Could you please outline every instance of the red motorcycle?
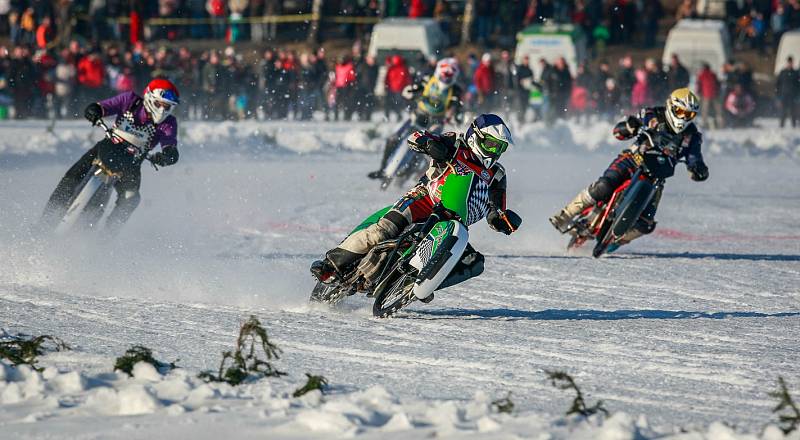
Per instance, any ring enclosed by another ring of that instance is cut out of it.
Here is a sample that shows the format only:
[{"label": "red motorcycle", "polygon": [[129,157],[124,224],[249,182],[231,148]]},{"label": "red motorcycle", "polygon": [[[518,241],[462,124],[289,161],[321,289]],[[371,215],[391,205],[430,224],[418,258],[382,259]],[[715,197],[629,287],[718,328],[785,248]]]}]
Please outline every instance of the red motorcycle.
[{"label": "red motorcycle", "polygon": [[662,190],[665,180],[674,175],[675,165],[685,160],[677,159],[677,152],[673,150],[674,140],[667,134],[646,130],[642,131],[646,138],[646,144],[631,155],[638,166],[632,177],[617,188],[607,203],[599,202],[594,206],[586,208],[573,222],[567,230],[572,236],[567,248],[572,249],[580,247],[588,240],[593,239],[597,241],[591,255],[597,258],[611,249],[615,249],[621,245],[620,240],[623,235],[635,226],[636,222],[656,195]]}]

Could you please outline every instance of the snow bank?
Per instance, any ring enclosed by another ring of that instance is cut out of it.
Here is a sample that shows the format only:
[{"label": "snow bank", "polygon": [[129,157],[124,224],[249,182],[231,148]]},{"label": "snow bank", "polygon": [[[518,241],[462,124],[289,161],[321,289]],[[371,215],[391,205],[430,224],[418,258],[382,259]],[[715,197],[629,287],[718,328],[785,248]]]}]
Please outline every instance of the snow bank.
[{"label": "snow bank", "polygon": [[[800,158],[800,131],[791,129],[780,129],[774,120],[757,120],[758,128],[704,130],[703,152],[707,155],[758,156],[786,156]],[[613,152],[618,151],[626,145],[611,136],[613,124],[602,122],[582,125],[562,122],[546,129],[539,124],[531,124],[520,128],[511,127],[518,143],[525,149],[534,149],[558,151],[592,151]]]},{"label": "snow bank", "polygon": [[[260,154],[279,152],[291,152],[301,154],[340,150],[361,151],[377,151],[383,144],[383,140],[395,127],[396,123],[379,124],[375,123],[346,123],[264,122],[249,121],[239,122],[189,122],[179,125],[179,139],[183,147],[194,155],[209,156],[236,154],[246,155],[251,158]],[[3,124],[3,136],[0,140],[0,156],[42,156],[75,155],[102,138],[102,131],[90,127],[83,121],[60,121],[54,124],[46,121],[22,121]]]},{"label": "snow bank", "polygon": [[[398,122],[359,122],[337,123],[229,121],[225,122],[188,122],[181,125],[179,138],[184,150],[194,156],[243,155],[252,158],[265,153],[288,152],[300,154],[314,154],[338,151],[374,152],[381,148],[386,137],[396,129]],[[62,121],[52,124],[46,121],[7,122],[3,127],[3,137],[0,141],[0,156],[41,156],[74,155],[84,150],[93,141],[101,138],[100,130],[89,128],[84,121]],[[775,120],[758,120],[758,128],[711,130],[704,131],[704,151],[711,155],[787,156],[800,158],[800,132],[792,129],[779,129]],[[611,136],[612,123],[577,124],[572,122],[558,122],[553,127],[537,123],[511,127],[519,148],[527,150],[566,151],[618,151],[624,146]]]},{"label": "snow bank", "polygon": [[[151,416],[147,424],[153,430],[161,424],[201,439],[213,437],[213,433],[195,432],[191,416],[213,413],[226,415],[213,421],[219,430],[258,429],[261,434],[276,433],[269,438],[281,438],[280,432],[309,438],[358,437],[386,438],[423,437],[460,438],[467,434],[475,438],[507,438],[513,436],[532,438],[618,440],[655,438],[681,440],[761,440],[800,439],[800,432],[785,437],[777,427],[770,425],[760,434],[741,433],[721,423],[713,423],[704,430],[686,431],[675,428],[669,433],[651,429],[643,416],[636,418],[624,413],[615,413],[608,417],[599,415],[586,418],[577,416],[555,417],[534,413],[500,414],[493,407],[491,397],[479,391],[468,401],[436,400],[401,400],[380,386],[329,395],[314,391],[299,398],[290,397],[289,392],[277,390],[269,380],[247,383],[235,388],[226,384],[206,383],[180,367],[163,375],[149,364],[139,363],[134,367],[132,378],[123,373],[89,373],[82,371],[63,371],[50,366],[40,373],[26,366],[16,367],[0,360],[0,426],[10,434],[30,423],[55,423],[72,418],[93,418],[94,430],[112,438],[127,434],[115,432],[119,424],[112,421],[115,416]],[[276,385],[285,385],[283,380],[273,380]]]}]

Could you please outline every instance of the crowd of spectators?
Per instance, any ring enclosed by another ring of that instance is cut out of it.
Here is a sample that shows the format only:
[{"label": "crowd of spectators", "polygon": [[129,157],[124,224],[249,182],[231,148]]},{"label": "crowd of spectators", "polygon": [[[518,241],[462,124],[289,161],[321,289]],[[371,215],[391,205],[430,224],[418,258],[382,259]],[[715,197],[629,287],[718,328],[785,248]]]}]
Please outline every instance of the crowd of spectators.
[{"label": "crowd of spectators", "polygon": [[[355,44],[351,54],[329,61],[324,49],[299,53],[289,50],[269,49],[261,53],[237,53],[232,46],[220,52],[208,49],[195,54],[185,47],[174,49],[137,44],[128,49],[111,45],[102,50],[73,41],[58,52],[41,49],[32,52],[27,46],[0,47],[0,118],[13,106],[15,118],[76,118],[87,103],[130,90],[140,92],[152,77],[169,77],[179,87],[183,100],[180,117],[199,120],[282,119],[369,120],[381,113],[388,118],[401,119],[408,103],[401,97],[404,87],[433,72],[436,60],[406,60],[398,54],[381,61],[363,54],[361,45]],[[460,61],[465,108],[474,111],[504,111],[516,116],[519,122],[573,118],[580,121],[609,120],[647,105],[661,105],[671,90],[692,84],[702,103],[703,124],[713,127],[751,125],[758,100],[751,68],[744,63],[726,63],[719,76],[707,65],[693,78],[675,55],[668,66],[651,58],[636,66],[631,55],[620,58],[617,65],[601,60],[593,67],[585,62],[571,71],[563,57],[551,63],[525,58],[515,64],[509,51],[502,50],[497,58],[490,53],[470,54]],[[776,81],[776,101],[784,118],[797,125],[800,77],[791,57]]]},{"label": "crowd of spectators", "polygon": [[[73,118],[85,103],[128,90],[139,91],[153,76],[173,79],[183,93],[182,117],[198,119],[312,119],[316,112],[326,119],[368,119],[377,111],[400,118],[407,104],[402,97],[403,87],[433,71],[436,60],[407,60],[399,55],[379,60],[364,55],[361,44],[356,43],[351,54],[330,61],[322,49],[304,52],[279,49],[242,53],[230,46],[223,51],[176,49],[145,43],[145,39],[218,38],[270,41],[278,35],[276,23],[237,24],[237,18],[305,11],[311,2],[296,11],[286,9],[289,2],[271,0],[0,0],[0,37],[9,36],[10,48],[0,47],[0,118],[7,117],[11,107],[16,118]],[[758,97],[751,70],[746,64],[729,62],[717,74],[706,65],[693,79],[676,56],[667,67],[652,58],[637,66],[629,55],[616,62],[603,61],[606,44],[654,45],[658,22],[664,13],[659,0],[514,0],[506,1],[474,0],[473,39],[486,46],[501,45],[500,50],[470,54],[460,60],[466,109],[513,111],[521,121],[542,119],[549,122],[562,118],[609,119],[642,106],[662,103],[669,91],[691,83],[703,102],[703,118],[709,126],[738,126],[750,124],[760,102],[775,102],[783,118],[797,124],[800,87],[793,59],[776,79],[776,97]],[[570,68],[564,59],[514,61],[503,43],[525,25],[550,21],[574,23],[586,33],[596,61]],[[800,0],[745,0],[742,5],[729,0],[725,13],[737,42],[761,49],[769,33],[773,43],[785,30],[800,26]],[[434,17],[450,33],[464,3],[441,0],[345,0],[325,3],[325,14],[344,16],[387,16]],[[218,17],[229,21],[157,26],[141,35],[137,24],[151,17],[204,19]],[[343,23],[341,32],[358,42],[363,40],[364,24]],[[694,0],[684,0],[677,11],[677,18],[695,17],[698,13]],[[113,17],[127,17],[130,24],[116,23]],[[93,41],[113,41],[101,47]]]},{"label": "crowd of spectators", "polygon": [[[279,25],[287,35],[298,29],[307,32],[308,21],[267,22],[257,20],[263,16],[307,14],[311,12],[311,1],[249,0],[0,0],[0,37],[9,36],[13,44],[45,46],[55,41],[66,41],[70,35],[78,35],[90,41],[114,39],[135,42],[140,40],[222,38],[230,42],[245,40],[272,41],[277,37]],[[666,14],[660,0],[474,0],[473,23],[470,36],[480,44],[496,45],[508,48],[514,45],[516,33],[526,25],[545,22],[572,23],[583,31],[592,50],[601,55],[607,44],[633,44],[646,48],[655,47],[659,24]],[[727,0],[723,18],[727,23],[733,40],[740,48],[747,44],[762,51],[768,41],[776,45],[784,31],[800,27],[800,0]],[[459,39],[461,32],[457,19],[464,13],[465,1],[439,0],[341,0],[323,2],[323,16],[370,18],[404,16],[415,18],[430,17],[438,20],[446,34]],[[351,38],[361,37],[369,30],[370,22],[353,21],[334,24],[340,37]],[[698,10],[697,0],[682,0],[676,11],[676,19],[704,17],[710,11]],[[167,21],[155,26],[143,26],[152,18]]]}]

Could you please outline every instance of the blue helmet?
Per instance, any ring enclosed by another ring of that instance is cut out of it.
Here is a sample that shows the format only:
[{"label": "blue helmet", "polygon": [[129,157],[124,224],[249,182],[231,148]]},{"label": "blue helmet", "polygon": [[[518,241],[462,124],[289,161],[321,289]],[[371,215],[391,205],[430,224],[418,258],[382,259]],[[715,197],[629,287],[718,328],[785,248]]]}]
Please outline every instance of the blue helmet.
[{"label": "blue helmet", "polygon": [[504,152],[514,144],[509,128],[500,117],[494,114],[481,114],[470,124],[465,136],[466,142],[470,149],[481,161],[485,168],[490,168],[499,158]]}]

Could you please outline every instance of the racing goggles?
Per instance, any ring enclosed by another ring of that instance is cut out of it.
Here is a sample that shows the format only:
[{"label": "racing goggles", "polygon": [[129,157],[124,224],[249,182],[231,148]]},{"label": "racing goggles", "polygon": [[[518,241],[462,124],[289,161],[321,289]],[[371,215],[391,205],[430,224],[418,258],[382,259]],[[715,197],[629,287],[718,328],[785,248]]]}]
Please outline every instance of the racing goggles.
[{"label": "racing goggles", "polygon": [[482,133],[481,132],[482,136],[478,136],[478,145],[481,151],[485,153],[490,157],[498,157],[507,150],[508,146],[508,142],[494,137],[488,134]]},{"label": "racing goggles", "polygon": [[158,108],[162,109],[168,112],[173,108],[173,104],[159,100],[153,100],[153,105]]},{"label": "racing goggles", "polygon": [[164,109],[165,111],[169,111],[176,105],[180,103],[179,98],[177,94],[172,90],[164,90],[160,93],[156,93],[157,99],[154,100],[154,104],[158,107]]},{"label": "racing goggles", "polygon": [[678,118],[686,121],[690,121],[694,119],[697,114],[697,112],[685,109],[676,105],[672,105],[672,110],[673,114]]}]

